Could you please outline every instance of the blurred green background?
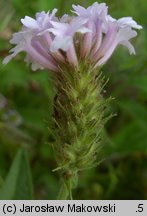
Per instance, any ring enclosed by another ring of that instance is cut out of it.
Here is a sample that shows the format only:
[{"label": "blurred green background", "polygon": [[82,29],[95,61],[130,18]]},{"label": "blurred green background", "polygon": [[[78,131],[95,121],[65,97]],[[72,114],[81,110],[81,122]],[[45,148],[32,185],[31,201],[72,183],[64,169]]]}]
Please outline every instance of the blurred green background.
[{"label": "blurred green background", "polygon": [[[91,0],[83,0],[79,1],[73,0],[32,0],[28,1],[24,0],[0,0],[0,6],[1,10],[0,15],[0,199],[55,199],[59,188],[58,173],[52,171],[56,166],[51,146],[51,138],[49,134],[48,127],[51,123],[51,117],[53,110],[52,106],[53,102],[53,86],[47,71],[34,72],[23,62],[24,54],[20,55],[6,66],[2,65],[2,60],[6,56],[11,46],[8,41],[11,37],[12,33],[19,30],[21,26],[20,19],[26,15],[34,17],[35,13],[43,10],[47,11],[56,7],[59,9],[58,14],[69,13],[72,4],[80,4],[86,7],[95,2]],[[129,56],[128,51],[120,46],[113,56],[103,68],[106,77],[110,78],[106,88],[106,95],[111,95],[115,98],[110,108],[113,113],[117,113],[117,117],[115,117],[109,121],[106,127],[106,134],[102,154],[105,159],[99,167],[80,173],[79,183],[78,187],[74,192],[74,198],[79,199],[147,199],[147,15],[147,0],[142,0],[138,1],[134,0],[107,0],[110,14],[116,18],[124,16],[131,16],[144,27],[138,34],[137,38],[133,40],[136,51],[136,56]]]}]

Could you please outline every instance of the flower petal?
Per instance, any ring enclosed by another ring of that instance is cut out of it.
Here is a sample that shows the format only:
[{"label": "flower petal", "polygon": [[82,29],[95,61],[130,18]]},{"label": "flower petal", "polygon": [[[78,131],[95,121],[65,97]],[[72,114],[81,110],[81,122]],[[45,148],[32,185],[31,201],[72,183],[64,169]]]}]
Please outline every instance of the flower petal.
[{"label": "flower petal", "polygon": [[70,46],[70,45],[72,42],[72,38],[68,36],[64,38],[62,37],[56,37],[53,42],[50,49],[52,51],[50,52],[55,52],[60,49],[64,50],[62,51],[67,51]]},{"label": "flower petal", "polygon": [[128,27],[126,26],[131,27],[137,29],[142,29],[142,26],[137,24],[137,22],[136,22],[131,18],[133,17],[124,17],[119,19],[117,20],[119,21],[117,21],[119,25],[119,26],[123,28],[124,27]]},{"label": "flower petal", "polygon": [[26,27],[32,29],[37,29],[39,27],[37,21],[34,19],[28,16],[24,16],[26,17],[23,19],[21,19],[22,24]]}]

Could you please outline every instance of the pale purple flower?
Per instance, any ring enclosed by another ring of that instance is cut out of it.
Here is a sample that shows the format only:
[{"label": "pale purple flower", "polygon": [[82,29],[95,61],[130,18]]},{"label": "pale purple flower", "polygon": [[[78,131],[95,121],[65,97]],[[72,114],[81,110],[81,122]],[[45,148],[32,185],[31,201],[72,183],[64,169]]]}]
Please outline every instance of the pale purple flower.
[{"label": "pale purple flower", "polygon": [[133,20],[132,17],[124,17],[117,20],[114,18],[112,18],[109,14],[107,18],[107,19],[111,21],[112,22],[117,22],[117,23],[120,28],[129,27],[136,29],[142,29],[142,26],[137,24],[136,21]]},{"label": "pale purple flower", "polygon": [[137,32],[131,28],[140,29],[142,29],[142,26],[138,25],[131,17],[125,17],[117,20],[108,15],[107,20],[107,21],[105,24],[105,28],[107,29],[101,45],[99,49],[97,51],[94,56],[93,55],[95,61],[97,61],[96,65],[95,66],[97,67],[103,65],[110,57],[111,56],[118,45],[122,45],[128,48],[130,54],[135,54],[135,50],[131,43],[130,44],[130,39],[131,39],[137,36]]},{"label": "pale purple flower", "polygon": [[27,54],[27,58],[24,60],[28,62],[26,63],[31,63],[32,65],[32,69],[34,70],[39,69],[43,69],[45,68],[50,70],[57,71],[58,69],[56,61],[54,59],[49,52],[49,46],[48,49],[46,45],[49,45],[52,41],[50,34],[46,32],[48,28],[52,27],[51,23],[50,23],[52,19],[55,19],[55,14],[57,10],[55,8],[51,14],[43,12],[39,13],[36,14],[36,20],[32,18],[27,16],[23,19],[20,20],[23,24],[22,31],[18,32],[19,33],[14,33],[12,38],[10,41],[11,44],[15,44],[16,46],[12,49],[10,51],[10,55],[4,59],[3,63],[6,64],[21,51],[25,51]]},{"label": "pale purple flower", "polygon": [[87,22],[88,21],[96,22],[98,18],[99,19],[105,19],[107,15],[108,8],[105,3],[100,3],[99,5],[96,1],[94,4],[86,9],[83,7],[79,5],[75,6],[77,5],[72,5],[72,6],[74,10],[73,12],[83,19],[87,19],[88,18]]},{"label": "pale purple flower", "polygon": [[50,22],[50,21],[58,19],[55,16],[55,15],[57,11],[57,9],[54,9],[51,14],[48,12],[46,13],[43,11],[39,13],[36,13],[36,19],[30,18],[32,17],[25,16],[25,18],[23,19],[21,19],[21,21],[24,27],[26,27],[28,29],[36,31],[37,33],[41,33],[45,31],[52,26]]},{"label": "pale purple flower", "polygon": [[51,46],[51,51],[54,52],[60,49],[66,52],[67,50],[67,57],[70,63],[76,66],[78,65],[78,62],[77,57],[75,52],[75,48],[73,38],[75,34],[75,33],[79,33],[83,34],[92,31],[85,27],[84,26],[85,22],[86,24],[86,20],[82,20],[78,18],[73,18],[70,23],[65,22],[56,22],[52,21],[53,28],[49,28],[51,29],[49,31],[53,33],[55,36],[54,40]]},{"label": "pale purple flower", "polygon": [[87,8],[85,8],[79,5],[73,5],[73,12],[76,16],[70,16],[66,14],[59,18],[56,17],[57,8],[50,13],[41,12],[36,14],[35,19],[27,16],[23,19],[21,21],[23,25],[21,32],[15,33],[10,41],[10,43],[16,46],[10,50],[10,55],[4,59],[3,64],[7,63],[20,52],[23,51],[27,53],[25,60],[26,62],[31,64],[33,70],[42,69],[46,69],[59,72],[62,65],[69,63],[73,67],[78,67],[81,61],[89,61],[96,67],[100,67],[107,62],[107,61],[111,56],[118,45],[123,45],[128,49],[130,54],[135,54],[135,50],[130,40],[138,34],[134,29],[141,29],[142,27],[135,22],[131,17],[126,17],[118,19],[118,20],[112,17],[108,14],[108,8],[105,3],[96,3]]},{"label": "pale purple flower", "polygon": [[135,50],[131,43],[130,44],[129,40],[137,35],[137,32],[131,29],[130,27],[124,28],[119,29],[119,30],[113,26],[113,28],[110,28],[107,33],[102,43],[95,56],[95,61],[97,61],[96,65],[94,66],[97,67],[103,65],[110,57],[118,45],[121,44],[127,47],[130,53],[131,54],[135,54]]},{"label": "pale purple flower", "polygon": [[81,48],[81,56],[84,57],[88,54],[89,54],[90,50],[93,46],[93,41],[95,41],[95,44],[93,52],[95,52],[99,46],[100,41],[102,37],[102,31],[103,26],[106,21],[107,14],[108,10],[108,8],[105,3],[98,4],[96,1],[94,4],[86,9],[85,8],[80,6],[81,5],[74,5],[72,6],[74,10],[73,12],[78,15],[81,19],[85,19],[87,21],[86,23],[86,27],[87,27],[93,32],[86,33],[84,36],[83,43],[82,41],[83,45]]},{"label": "pale purple flower", "polygon": [[4,59],[3,63],[6,64],[21,51],[25,51],[29,57],[29,58],[33,60],[29,62],[34,64],[35,61],[40,67],[38,68],[46,68],[50,70],[56,71],[57,70],[57,66],[55,65],[51,56],[45,50],[40,43],[38,47],[37,44],[32,44],[35,43],[35,39],[33,40],[34,35],[33,34],[31,31],[24,31],[22,32],[14,33],[12,38],[10,41],[10,43],[17,45],[9,51],[13,54],[11,54]]},{"label": "pale purple flower", "polygon": [[84,25],[86,22],[86,20],[82,20],[78,18],[79,19],[75,18],[73,19],[72,19],[70,23],[56,22],[52,21],[53,28],[49,28],[51,29],[49,31],[53,33],[55,36],[55,38],[51,47],[51,49],[53,52],[59,50],[57,49],[62,49],[63,51],[67,51],[73,41],[74,34],[78,32],[83,34],[90,31],[88,28],[84,27]]}]

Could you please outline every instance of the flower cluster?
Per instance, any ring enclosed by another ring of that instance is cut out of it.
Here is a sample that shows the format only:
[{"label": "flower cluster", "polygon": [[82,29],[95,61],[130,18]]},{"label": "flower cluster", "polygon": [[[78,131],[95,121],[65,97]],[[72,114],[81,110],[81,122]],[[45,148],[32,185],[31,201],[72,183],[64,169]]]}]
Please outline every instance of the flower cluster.
[{"label": "flower cluster", "polygon": [[21,31],[17,33],[14,33],[10,43],[16,45],[13,49],[10,50],[11,54],[4,59],[4,64],[8,63],[8,62],[20,52],[23,51],[27,53],[25,61],[32,64],[32,70],[43,69],[48,69],[54,71],[60,71],[60,64],[67,64],[67,62],[74,67],[78,67],[80,60],[86,59],[96,67],[99,67],[105,63],[110,57],[118,45],[121,44],[128,48],[130,54],[135,54],[134,48],[130,42],[130,39],[136,36],[137,32],[132,29],[141,29],[142,27],[135,22],[131,17],[125,17],[117,20],[111,17],[108,13],[108,8],[105,3],[98,4],[97,2],[86,9],[81,6],[77,6],[73,5],[73,16],[65,15],[60,18],[55,17],[57,10],[56,8],[50,13],[41,12],[36,14],[35,19],[27,16],[23,19],[21,19],[23,26]]}]

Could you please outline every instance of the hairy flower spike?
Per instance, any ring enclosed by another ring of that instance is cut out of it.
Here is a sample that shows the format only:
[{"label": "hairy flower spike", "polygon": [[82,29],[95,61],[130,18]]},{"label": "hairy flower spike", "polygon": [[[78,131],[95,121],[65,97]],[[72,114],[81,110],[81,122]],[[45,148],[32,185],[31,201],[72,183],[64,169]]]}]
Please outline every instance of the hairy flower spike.
[{"label": "hairy flower spike", "polygon": [[16,46],[10,50],[11,54],[4,59],[3,64],[7,63],[20,52],[24,51],[26,55],[25,61],[32,65],[32,70],[43,69],[47,69],[53,72],[53,78],[56,89],[56,96],[54,102],[54,127],[50,129],[55,141],[53,145],[58,167],[54,170],[60,170],[62,185],[58,199],[72,198],[71,191],[77,185],[78,173],[81,170],[87,169],[97,165],[101,159],[97,157],[102,143],[102,133],[105,123],[111,116],[107,116],[105,111],[111,99],[104,99],[102,93],[105,83],[102,75],[99,70],[108,60],[119,45],[123,45],[128,49],[130,54],[135,54],[135,50],[130,40],[138,35],[134,29],[141,29],[142,27],[135,22],[131,17],[125,17],[117,20],[111,17],[108,13],[108,8],[105,3],[98,4],[97,2],[86,9],[78,5],[73,5],[73,17],[66,14],[59,18],[56,17],[57,8],[50,13],[41,12],[36,14],[35,19],[27,16],[21,20],[23,25],[20,32],[14,33],[10,43]]}]

